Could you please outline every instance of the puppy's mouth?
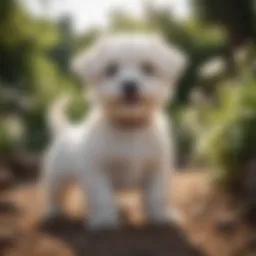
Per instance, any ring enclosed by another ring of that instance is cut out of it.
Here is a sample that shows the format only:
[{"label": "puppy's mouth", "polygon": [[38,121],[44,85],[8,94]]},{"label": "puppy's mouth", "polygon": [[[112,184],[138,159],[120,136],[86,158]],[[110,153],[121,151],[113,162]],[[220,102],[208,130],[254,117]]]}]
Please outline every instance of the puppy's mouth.
[{"label": "puppy's mouth", "polygon": [[124,95],[122,98],[122,103],[125,105],[138,105],[141,101],[142,100],[139,94],[127,94],[129,95]]}]

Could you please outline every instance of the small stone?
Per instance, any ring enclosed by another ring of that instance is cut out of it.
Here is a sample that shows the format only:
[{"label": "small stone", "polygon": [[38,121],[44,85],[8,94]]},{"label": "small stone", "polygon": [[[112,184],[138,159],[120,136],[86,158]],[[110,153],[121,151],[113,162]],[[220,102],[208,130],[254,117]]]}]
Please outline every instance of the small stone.
[{"label": "small stone", "polygon": [[234,216],[226,216],[222,218],[216,221],[218,222],[215,223],[215,227],[217,231],[223,234],[229,235],[233,233],[236,229],[239,223],[238,219]]}]

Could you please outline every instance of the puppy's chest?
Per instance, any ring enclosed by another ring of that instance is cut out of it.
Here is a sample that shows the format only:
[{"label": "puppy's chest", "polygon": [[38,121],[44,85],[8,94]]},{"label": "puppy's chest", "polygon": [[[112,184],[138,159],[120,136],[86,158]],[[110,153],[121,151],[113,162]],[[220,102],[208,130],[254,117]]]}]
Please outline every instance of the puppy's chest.
[{"label": "puppy's chest", "polygon": [[105,171],[110,175],[112,179],[118,183],[125,183],[129,184],[139,180],[147,170],[153,166],[157,161],[159,157],[160,151],[160,146],[154,136],[148,136],[147,134],[137,135],[128,136],[117,136],[111,140],[108,144],[108,150],[106,151],[105,162]]}]

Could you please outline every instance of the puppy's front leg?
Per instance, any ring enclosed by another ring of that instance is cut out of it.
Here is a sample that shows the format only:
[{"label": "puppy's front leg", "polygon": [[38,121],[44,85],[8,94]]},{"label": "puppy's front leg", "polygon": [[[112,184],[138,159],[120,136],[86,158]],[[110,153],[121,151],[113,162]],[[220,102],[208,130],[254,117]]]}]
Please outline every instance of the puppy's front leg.
[{"label": "puppy's front leg", "polygon": [[87,176],[85,183],[85,187],[88,200],[88,224],[91,229],[112,228],[117,227],[119,223],[117,207],[115,203],[113,190],[108,178],[102,172],[94,170],[91,174]]},{"label": "puppy's front leg", "polygon": [[147,176],[144,181],[143,190],[143,197],[144,209],[146,218],[149,222],[158,223],[163,223],[169,221],[170,217],[169,215],[168,196],[168,170],[153,170],[147,174]]}]

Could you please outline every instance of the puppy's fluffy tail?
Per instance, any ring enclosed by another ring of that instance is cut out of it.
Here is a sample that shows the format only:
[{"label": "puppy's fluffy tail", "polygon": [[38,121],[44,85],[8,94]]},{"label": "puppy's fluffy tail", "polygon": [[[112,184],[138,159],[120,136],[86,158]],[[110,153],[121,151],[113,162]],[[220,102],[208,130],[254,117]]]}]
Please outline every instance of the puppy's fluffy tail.
[{"label": "puppy's fluffy tail", "polygon": [[67,128],[68,126],[68,120],[66,115],[66,111],[70,101],[70,98],[67,96],[69,95],[64,95],[58,99],[53,103],[48,112],[47,121],[48,121],[48,125],[53,134],[57,134],[61,132]]}]

